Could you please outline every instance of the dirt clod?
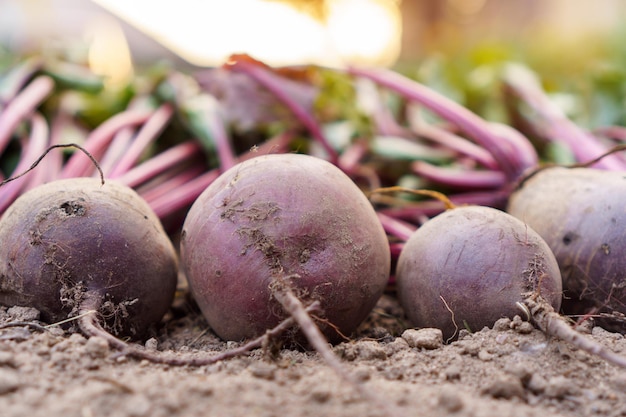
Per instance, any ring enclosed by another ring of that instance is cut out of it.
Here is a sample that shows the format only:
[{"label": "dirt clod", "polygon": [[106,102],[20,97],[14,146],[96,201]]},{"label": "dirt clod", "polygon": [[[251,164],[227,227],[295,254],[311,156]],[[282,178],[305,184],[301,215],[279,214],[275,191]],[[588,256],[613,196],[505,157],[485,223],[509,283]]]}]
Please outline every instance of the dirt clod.
[{"label": "dirt clod", "polygon": [[430,328],[418,329],[420,330],[409,329],[402,333],[402,338],[407,341],[407,342],[410,347],[421,349],[437,349],[443,346],[443,336],[441,330]]},{"label": "dirt clod", "polygon": [[106,340],[100,337],[92,337],[88,339],[85,345],[85,350],[87,354],[94,358],[103,358],[109,355],[110,351],[109,346]]},{"label": "dirt clod", "polygon": [[19,375],[17,371],[5,368],[0,368],[0,395],[4,395],[14,391],[19,388],[21,384]]},{"label": "dirt clod", "polygon": [[[4,417],[40,416],[51,417],[83,416],[102,417],[113,415],[122,417],[139,416],[173,417],[210,416],[306,416],[381,417],[385,416],[338,378],[317,354],[300,349],[280,349],[276,357],[269,357],[259,348],[248,355],[206,367],[174,367],[135,360],[109,349],[97,338],[89,339],[60,330],[40,332],[23,328],[30,336],[25,339],[5,339],[1,337],[18,328],[0,329],[0,415]],[[460,340],[431,349],[410,347],[405,337],[370,339],[371,329],[390,319],[373,312],[351,341],[334,346],[334,351],[355,378],[400,408],[404,415],[450,417],[464,416],[483,417],[503,416],[588,417],[603,415],[626,415],[626,380],[621,369],[596,360],[580,361],[573,354],[565,358],[557,347],[559,343],[536,330],[521,334],[502,323],[494,328],[463,334]],[[223,350],[240,344],[221,342],[206,326],[206,322],[197,311],[180,318],[169,318],[154,336],[158,348],[186,354]],[[589,337],[617,351],[626,351],[626,340],[621,335],[595,329]],[[15,320],[4,308],[0,308],[0,324]],[[377,308],[388,307],[396,301],[386,295]],[[491,354],[490,361],[480,360],[480,352]],[[426,333],[414,329],[406,335]]]},{"label": "dirt clod", "polygon": [[511,399],[516,397],[519,398],[524,398],[524,389],[520,380],[520,379],[510,375],[502,375],[491,380],[483,390],[483,394],[489,395],[495,398]]}]

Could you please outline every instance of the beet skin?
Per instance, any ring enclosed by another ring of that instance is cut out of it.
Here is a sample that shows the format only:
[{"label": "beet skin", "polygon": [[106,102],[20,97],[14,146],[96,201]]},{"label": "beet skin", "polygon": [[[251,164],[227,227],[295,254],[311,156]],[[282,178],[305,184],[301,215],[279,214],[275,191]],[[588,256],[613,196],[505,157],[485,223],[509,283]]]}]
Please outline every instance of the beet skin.
[{"label": "beet skin", "polygon": [[486,326],[492,326],[499,318],[525,314],[515,303],[522,303],[528,295],[538,291],[558,312],[561,302],[561,280],[557,263],[548,246],[539,235],[519,220],[501,211],[492,208],[476,206],[467,206],[451,209],[429,220],[410,237],[402,251],[398,261],[396,276],[400,301],[409,319],[418,327],[432,327],[441,329],[446,339],[454,337],[460,329],[466,328],[475,332]]},{"label": "beet skin", "polygon": [[[231,168],[206,189],[193,205],[184,223],[181,242],[181,261],[194,296],[213,330],[225,340],[239,340],[258,336],[285,318],[282,308],[273,298],[269,287],[275,278],[296,274],[300,277],[290,280],[296,294],[305,304],[309,300],[319,300],[326,320],[348,336],[372,310],[386,285],[390,267],[390,256],[387,238],[369,201],[356,185],[335,166],[319,158],[297,154],[261,155]],[[338,340],[336,330],[318,321],[329,339]]]},{"label": "beet skin", "polygon": [[540,234],[553,251],[561,269],[564,291],[564,313],[569,314],[582,314],[593,308],[597,311],[626,313],[626,226],[626,173],[585,168],[559,168],[555,167],[541,170],[526,180],[510,199],[507,211],[528,224]]},{"label": "beet skin", "polygon": [[90,297],[99,297],[102,302],[99,311],[109,329],[121,334],[139,337],[152,325],[158,322],[169,308],[174,295],[177,279],[177,257],[172,244],[152,210],[132,189],[110,180],[103,185],[96,178],[75,178],[55,181],[38,187],[24,194],[9,207],[0,220],[0,304],[30,306],[40,310],[42,319],[51,323],[65,319],[79,311],[81,303]]}]

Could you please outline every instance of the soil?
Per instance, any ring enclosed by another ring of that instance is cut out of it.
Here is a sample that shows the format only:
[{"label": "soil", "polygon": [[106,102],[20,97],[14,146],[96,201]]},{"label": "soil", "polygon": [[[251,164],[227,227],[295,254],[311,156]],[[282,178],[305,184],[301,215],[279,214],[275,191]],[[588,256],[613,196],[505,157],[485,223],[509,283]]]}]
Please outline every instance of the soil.
[{"label": "soil", "polygon": [[[170,367],[127,358],[110,349],[105,341],[97,337],[89,339],[71,330],[58,327],[15,326],[0,330],[0,417],[54,417],[145,416],[157,417],[208,416],[383,416],[387,414],[339,377],[316,353],[302,349],[257,349],[246,355],[205,367]],[[519,318],[499,320],[493,327],[472,333],[462,330],[457,341],[442,343],[440,332],[434,329],[413,329],[408,326],[393,294],[386,294],[352,339],[334,346],[334,351],[358,382],[392,406],[396,415],[417,416],[626,416],[626,372],[557,340],[550,339]],[[232,348],[238,344],[223,342],[212,333],[193,302],[184,296],[179,298],[155,335],[143,343],[149,349],[170,350],[186,356],[191,352],[210,353]],[[614,351],[626,354],[626,341],[622,335],[609,332],[587,320],[578,330]],[[20,321],[37,323],[38,311],[20,306],[0,310],[0,323]]]}]

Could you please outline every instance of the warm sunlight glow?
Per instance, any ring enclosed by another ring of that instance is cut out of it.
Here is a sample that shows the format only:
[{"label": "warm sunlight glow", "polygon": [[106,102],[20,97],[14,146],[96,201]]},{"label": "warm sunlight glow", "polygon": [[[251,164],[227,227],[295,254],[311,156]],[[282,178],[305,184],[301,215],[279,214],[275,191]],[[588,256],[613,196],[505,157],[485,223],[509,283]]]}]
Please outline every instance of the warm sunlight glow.
[{"label": "warm sunlight glow", "polygon": [[113,85],[118,85],[126,83],[132,75],[133,71],[130,50],[120,25],[112,19],[102,17],[97,19],[89,25],[90,29],[87,35],[89,43],[88,60],[89,65],[92,71],[96,74],[104,77],[106,83]]},{"label": "warm sunlight glow", "polygon": [[369,64],[375,59],[379,65],[389,65],[394,63],[398,56],[400,51],[401,20],[397,2],[389,0],[335,0],[330,3],[329,16],[327,26],[335,47],[340,55],[346,60],[355,63],[362,63]]},{"label": "warm sunlight glow", "polygon": [[226,1],[170,0],[94,0],[152,37],[191,63],[206,66],[222,64],[232,53],[247,53],[272,65],[315,63],[326,65],[336,65],[355,62],[377,65],[388,65],[393,63],[399,54],[400,36],[400,24],[398,0],[330,0],[327,21],[323,22],[290,6],[284,2],[268,2],[260,0],[230,0]]}]

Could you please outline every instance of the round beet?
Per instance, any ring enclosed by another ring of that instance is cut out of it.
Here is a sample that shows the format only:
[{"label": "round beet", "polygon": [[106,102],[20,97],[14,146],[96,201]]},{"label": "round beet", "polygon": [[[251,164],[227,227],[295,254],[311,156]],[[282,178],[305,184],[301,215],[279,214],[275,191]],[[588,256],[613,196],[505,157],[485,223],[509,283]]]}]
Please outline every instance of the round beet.
[{"label": "round beet", "polygon": [[174,295],[177,279],[177,257],[172,244],[154,213],[139,195],[129,188],[113,181],[107,181],[104,185],[96,178],[76,178],[55,181],[30,190],[19,198],[9,207],[0,220],[0,304],[31,306],[40,310],[42,319],[48,322],[56,322],[76,314],[84,301],[97,300],[98,310],[109,328],[120,334],[140,337],[152,325],[158,322],[169,308]]},{"label": "round beet", "polygon": [[585,168],[555,168],[543,169],[527,179],[511,197],[507,209],[509,213],[527,223],[541,235],[553,251],[561,269],[565,293],[564,306],[565,313],[580,314],[590,307],[600,308],[604,311],[618,311],[626,314],[626,287],[624,277],[626,266],[626,234],[623,226],[626,222],[626,178],[624,172],[608,171]]},{"label": "round beet", "polygon": [[389,276],[390,256],[387,238],[369,201],[355,184],[335,166],[319,158],[296,154],[281,154],[261,156],[239,164],[227,171],[203,192],[191,208],[184,223],[181,241],[181,261],[193,294],[212,329],[225,340],[240,340],[259,335],[276,325],[285,316],[280,305],[273,298],[270,286],[276,278],[298,274],[289,281],[301,300],[320,300],[326,321],[336,327],[322,326],[327,337],[337,340],[337,330],[349,335],[369,313],[381,295]]},{"label": "round beet", "polygon": [[446,339],[453,338],[461,327],[476,331],[486,326],[491,326],[500,318],[523,314],[516,303],[522,303],[530,294],[538,292],[558,311],[561,301],[561,280],[557,263],[547,244],[529,227],[516,218],[496,209],[478,206],[467,206],[451,209],[433,218],[420,227],[408,240],[399,257],[396,274],[399,299],[409,319],[418,327],[432,327],[441,329]]}]

